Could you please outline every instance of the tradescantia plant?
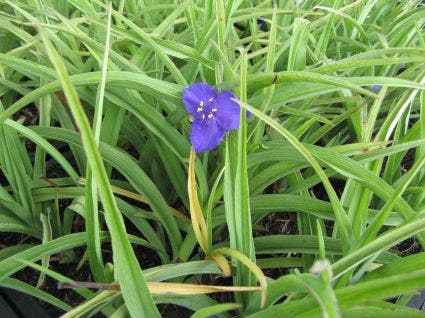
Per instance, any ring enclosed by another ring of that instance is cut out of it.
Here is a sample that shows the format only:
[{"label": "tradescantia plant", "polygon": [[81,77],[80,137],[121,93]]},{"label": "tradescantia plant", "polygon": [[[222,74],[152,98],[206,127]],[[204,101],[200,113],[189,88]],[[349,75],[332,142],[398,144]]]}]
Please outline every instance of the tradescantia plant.
[{"label": "tradescantia plant", "polygon": [[193,116],[194,120],[191,130],[190,137],[191,144],[197,152],[204,152],[213,149],[219,145],[227,131],[239,128],[239,120],[240,108],[235,95],[228,91],[224,91],[218,94],[214,88],[206,83],[196,83],[191,85],[183,91],[182,99],[189,114]]},{"label": "tradescantia plant", "polygon": [[[22,291],[43,301],[55,316],[157,317],[161,316],[226,317],[423,317],[422,313],[406,305],[425,284],[424,255],[425,71],[424,8],[419,0],[410,0],[200,1],[0,0],[0,238],[0,286]],[[65,297],[56,288],[56,283],[67,292]],[[29,280],[23,269],[37,278]]]}]

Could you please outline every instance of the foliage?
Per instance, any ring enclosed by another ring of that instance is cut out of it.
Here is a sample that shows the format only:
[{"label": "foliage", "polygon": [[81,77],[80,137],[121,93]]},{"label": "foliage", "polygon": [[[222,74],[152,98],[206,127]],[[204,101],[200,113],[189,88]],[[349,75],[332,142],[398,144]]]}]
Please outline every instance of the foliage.
[{"label": "foliage", "polygon": [[[167,303],[193,310],[193,318],[236,315],[246,317],[423,317],[421,313],[404,306],[417,290],[425,287],[424,253],[425,159],[425,9],[420,0],[356,0],[226,1],[83,0],[0,0],[0,231],[29,239],[28,243],[17,242],[0,250],[0,285],[22,291],[65,311],[64,317],[82,317],[100,312],[109,317],[160,317]],[[182,91],[194,82],[205,82],[221,91],[230,90],[240,99],[239,130],[228,131],[219,147],[204,153],[195,153],[190,144],[191,122],[182,101]],[[79,304],[68,304],[53,292],[42,290],[48,276],[86,299]],[[18,272],[25,267],[40,274],[36,287],[25,281]],[[85,263],[91,282],[77,282],[78,271]],[[232,286],[221,286],[215,278],[232,275]],[[74,270],[62,274],[58,260]],[[406,242],[414,246],[414,253],[403,253]],[[209,295],[220,290],[225,296]]]}]

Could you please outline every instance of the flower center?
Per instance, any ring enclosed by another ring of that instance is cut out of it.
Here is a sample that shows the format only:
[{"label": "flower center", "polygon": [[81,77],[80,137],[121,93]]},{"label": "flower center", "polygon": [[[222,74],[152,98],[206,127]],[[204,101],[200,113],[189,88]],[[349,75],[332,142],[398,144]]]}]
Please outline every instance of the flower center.
[{"label": "flower center", "polygon": [[209,104],[214,101],[214,98],[210,97],[212,98],[209,98],[207,104],[204,103],[204,101],[200,101],[199,105],[196,110],[197,110],[198,113],[201,113],[201,116],[202,120],[215,118],[214,117],[214,113],[218,113],[218,109],[214,107],[211,108]]}]

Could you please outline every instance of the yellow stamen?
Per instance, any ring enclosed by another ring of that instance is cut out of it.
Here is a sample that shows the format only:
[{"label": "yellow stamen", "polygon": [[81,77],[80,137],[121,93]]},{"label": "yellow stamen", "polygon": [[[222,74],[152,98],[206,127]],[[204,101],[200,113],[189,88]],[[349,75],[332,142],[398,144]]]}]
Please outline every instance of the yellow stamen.
[{"label": "yellow stamen", "polygon": [[202,100],[200,103],[201,108],[202,107],[204,106],[204,102]]},{"label": "yellow stamen", "polygon": [[211,112],[212,111],[213,112],[217,112],[218,110],[216,108],[212,108]]},{"label": "yellow stamen", "polygon": [[203,111],[203,107],[198,107],[197,110],[197,112],[202,112]]},{"label": "yellow stamen", "polygon": [[202,119],[205,119],[205,114],[202,114]]},{"label": "yellow stamen", "polygon": [[208,114],[208,118],[210,119],[214,117],[213,114],[209,113],[211,114]]},{"label": "yellow stamen", "polygon": [[211,97],[211,99],[210,97],[208,101],[210,102],[214,100],[215,99]]}]

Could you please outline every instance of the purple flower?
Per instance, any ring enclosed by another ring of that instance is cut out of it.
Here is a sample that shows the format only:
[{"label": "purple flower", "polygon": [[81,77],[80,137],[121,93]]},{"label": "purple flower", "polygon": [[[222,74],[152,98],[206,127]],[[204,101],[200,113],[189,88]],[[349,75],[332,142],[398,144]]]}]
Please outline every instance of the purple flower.
[{"label": "purple flower", "polygon": [[235,100],[237,99],[235,95],[229,91],[224,91],[218,94],[214,87],[202,82],[200,83],[195,83],[184,89],[182,97],[185,107],[189,114],[193,116],[194,120],[191,131],[190,136],[191,143],[196,152],[204,152],[212,149],[218,146],[222,140],[227,130],[236,130],[239,126],[240,106]]},{"label": "purple flower", "polygon": [[371,92],[374,93],[378,92],[382,87],[382,85],[373,85],[371,88]]}]

